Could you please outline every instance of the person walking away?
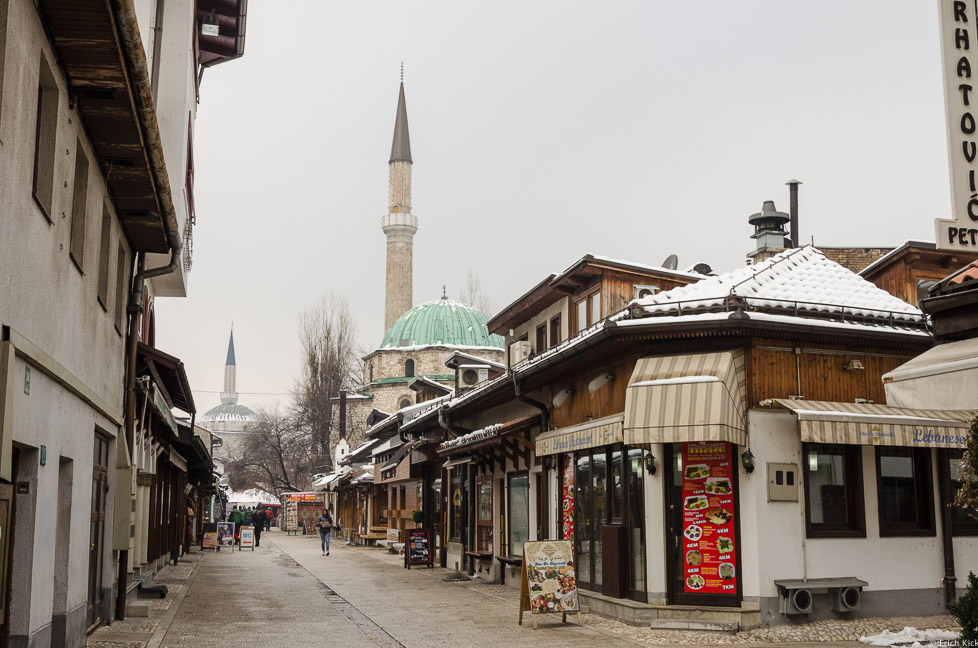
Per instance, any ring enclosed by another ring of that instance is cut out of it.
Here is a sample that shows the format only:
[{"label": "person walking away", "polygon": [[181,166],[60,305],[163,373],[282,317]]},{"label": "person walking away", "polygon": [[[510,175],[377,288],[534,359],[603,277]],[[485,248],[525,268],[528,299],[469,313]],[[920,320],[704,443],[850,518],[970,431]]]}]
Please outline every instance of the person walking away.
[{"label": "person walking away", "polygon": [[331,514],[328,508],[324,508],[322,513],[317,520],[317,525],[321,539],[322,551],[322,555],[327,556],[329,555],[329,541],[333,523]]},{"label": "person walking away", "polygon": [[245,515],[243,510],[235,507],[231,514],[229,521],[235,524],[234,535],[235,545],[239,541],[240,529],[244,523]]},{"label": "person walking away", "polygon": [[265,510],[266,521],[265,524],[265,530],[270,531],[271,524],[273,516],[271,507],[267,507]]},{"label": "person walking away", "polygon": [[248,507],[244,514],[244,526],[253,526],[254,522],[254,516],[253,512],[252,507]]},{"label": "person walking away", "polygon": [[254,523],[255,521],[254,530],[255,546],[257,549],[260,545],[260,539],[263,528],[264,527],[265,517],[263,508],[260,506],[256,508],[254,515]]}]

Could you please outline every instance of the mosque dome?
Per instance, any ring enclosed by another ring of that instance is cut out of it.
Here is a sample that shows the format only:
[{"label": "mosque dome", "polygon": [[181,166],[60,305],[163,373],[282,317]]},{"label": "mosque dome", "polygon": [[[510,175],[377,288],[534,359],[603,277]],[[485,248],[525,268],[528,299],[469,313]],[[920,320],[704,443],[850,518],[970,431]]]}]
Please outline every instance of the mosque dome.
[{"label": "mosque dome", "polygon": [[394,349],[410,347],[439,346],[461,348],[504,349],[503,337],[487,332],[487,316],[474,307],[442,297],[438,299],[420,304],[403,313],[385,334],[379,349]]},{"label": "mosque dome", "polygon": [[257,416],[255,412],[246,406],[233,403],[223,403],[205,412],[197,422],[202,423],[250,423],[257,420]]}]

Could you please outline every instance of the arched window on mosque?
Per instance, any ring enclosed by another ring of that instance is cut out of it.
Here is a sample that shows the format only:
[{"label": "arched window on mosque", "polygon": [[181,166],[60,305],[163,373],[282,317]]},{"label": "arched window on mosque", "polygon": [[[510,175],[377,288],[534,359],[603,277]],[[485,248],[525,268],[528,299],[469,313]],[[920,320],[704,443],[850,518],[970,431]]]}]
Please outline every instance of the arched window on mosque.
[{"label": "arched window on mosque", "polygon": [[410,399],[406,398],[402,398],[399,404],[399,409],[403,409],[410,406],[412,404]]},{"label": "arched window on mosque", "polygon": [[414,377],[415,373],[415,364],[412,358],[405,361],[405,377]]}]

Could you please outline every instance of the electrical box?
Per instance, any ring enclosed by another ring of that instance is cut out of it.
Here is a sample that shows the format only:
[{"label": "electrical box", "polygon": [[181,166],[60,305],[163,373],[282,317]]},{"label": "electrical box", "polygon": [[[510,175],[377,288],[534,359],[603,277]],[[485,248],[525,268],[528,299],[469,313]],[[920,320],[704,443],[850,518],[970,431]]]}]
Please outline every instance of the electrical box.
[{"label": "electrical box", "polygon": [[798,501],[798,468],[796,463],[767,463],[768,489],[768,501]]}]

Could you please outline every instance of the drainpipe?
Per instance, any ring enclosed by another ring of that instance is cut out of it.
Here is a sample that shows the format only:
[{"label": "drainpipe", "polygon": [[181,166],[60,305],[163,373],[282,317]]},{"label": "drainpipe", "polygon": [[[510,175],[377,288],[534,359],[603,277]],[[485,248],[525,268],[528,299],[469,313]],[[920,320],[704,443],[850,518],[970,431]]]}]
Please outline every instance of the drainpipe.
[{"label": "drainpipe", "polygon": [[937,452],[938,463],[940,518],[942,541],[942,550],[944,566],[944,576],[942,580],[945,598],[945,604],[949,609],[956,599],[956,584],[955,565],[951,518],[953,502],[949,487],[949,464],[946,451]]},{"label": "drainpipe", "polygon": [[510,375],[512,375],[516,398],[523,403],[530,405],[540,410],[541,414],[541,431],[546,432],[549,428],[549,411],[547,405],[542,402],[526,396],[523,392],[520,384],[516,377],[515,372]]}]

